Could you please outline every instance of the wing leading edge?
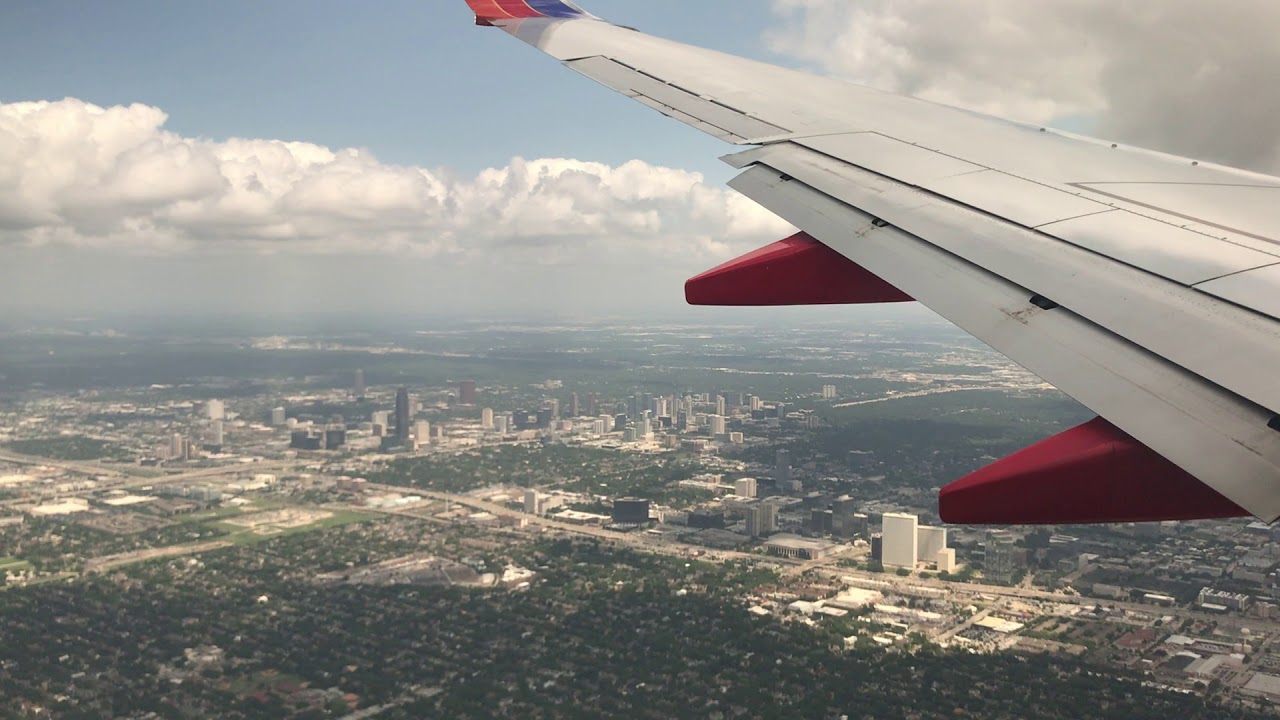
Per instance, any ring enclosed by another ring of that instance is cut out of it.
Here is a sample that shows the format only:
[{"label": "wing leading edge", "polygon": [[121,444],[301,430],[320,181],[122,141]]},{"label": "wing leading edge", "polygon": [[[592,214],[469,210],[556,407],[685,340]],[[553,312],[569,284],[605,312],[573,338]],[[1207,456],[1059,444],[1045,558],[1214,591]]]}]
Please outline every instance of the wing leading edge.
[{"label": "wing leading edge", "polygon": [[1271,522],[1280,517],[1280,385],[1271,380],[1280,354],[1280,217],[1270,210],[1280,198],[1280,179],[982,116],[685,45],[609,24],[562,0],[468,0],[480,24],[496,26],[553,56],[570,68],[685,124],[734,144],[760,146],[725,159],[744,172],[730,185],[806,232],[692,279],[685,290],[691,303],[736,305],[889,302],[917,299],[1105,417],[1016,454],[945,488],[939,501],[944,520],[971,523],[1060,523],[1182,519],[1252,514]]}]

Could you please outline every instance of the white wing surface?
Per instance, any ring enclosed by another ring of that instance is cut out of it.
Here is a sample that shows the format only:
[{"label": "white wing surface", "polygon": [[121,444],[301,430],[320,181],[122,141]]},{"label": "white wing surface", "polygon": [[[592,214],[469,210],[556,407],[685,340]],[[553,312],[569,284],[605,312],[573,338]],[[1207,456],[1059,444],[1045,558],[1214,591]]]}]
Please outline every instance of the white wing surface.
[{"label": "white wing surface", "polygon": [[[806,232],[690,281],[690,301],[750,305],[759,287],[795,284],[794,303],[876,301],[915,298],[1106,418],[1051,439],[947,487],[940,502],[944,519],[967,522],[1099,522],[1253,514],[1270,523],[1280,514],[1280,217],[1280,178],[1087,138],[1041,127],[1015,123],[660,39],[600,20],[561,0],[468,0],[480,23],[499,27],[573,69],[670,117],[745,149],[724,159],[744,172],[729,184]],[[802,286],[816,283],[830,291],[818,300]],[[843,257],[844,275],[831,268],[831,250]],[[759,298],[760,305],[786,302],[785,294]]]}]

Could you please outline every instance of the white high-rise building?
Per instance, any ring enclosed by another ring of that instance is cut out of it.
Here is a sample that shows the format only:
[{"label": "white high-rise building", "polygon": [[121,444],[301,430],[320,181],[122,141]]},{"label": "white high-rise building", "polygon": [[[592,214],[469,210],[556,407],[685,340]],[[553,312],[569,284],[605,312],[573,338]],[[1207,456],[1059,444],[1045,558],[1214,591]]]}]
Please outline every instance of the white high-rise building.
[{"label": "white high-rise building", "polygon": [[286,424],[287,420],[286,410],[282,407],[277,407],[272,410],[271,421],[273,426],[282,426]]},{"label": "white high-rise building", "polygon": [[430,421],[420,420],[415,422],[413,436],[421,446],[430,443]]},{"label": "white high-rise building", "polygon": [[537,491],[532,489],[525,490],[524,501],[524,512],[528,514],[541,515],[545,513],[546,509],[546,497]]},{"label": "white high-rise building", "polygon": [[494,411],[490,408],[485,408],[482,411],[481,420],[482,430],[494,430]]},{"label": "white high-rise building", "polygon": [[749,399],[749,409],[752,411],[759,411],[763,409],[763,402],[762,398],[755,396],[751,396]]},{"label": "white high-rise building", "polygon": [[494,428],[497,433],[505,435],[508,431],[509,427],[509,418],[506,414],[495,417],[495,424]]},{"label": "white high-rise building", "polygon": [[372,413],[371,420],[374,425],[380,425],[384,428],[389,427],[390,411],[376,411]]},{"label": "white high-rise building", "polygon": [[837,394],[836,387],[835,385],[824,385],[822,389],[822,398],[828,400],[836,398]]},{"label": "white high-rise building", "polygon": [[886,567],[914,569],[918,555],[918,518],[914,515],[898,513],[884,513],[883,518],[883,532],[882,563]]},{"label": "white high-rise building", "polygon": [[722,415],[716,415],[711,417],[711,427],[712,435],[718,437],[722,436],[726,434],[726,418]]},{"label": "white high-rise building", "polygon": [[757,480],[754,478],[742,478],[735,481],[735,495],[739,497],[753,498],[757,496]]},{"label": "white high-rise building", "polygon": [[225,405],[223,401],[219,400],[209,400],[206,406],[207,414],[209,420],[221,420],[225,419],[226,415]]},{"label": "white high-rise building", "polygon": [[636,426],[637,438],[642,441],[652,439],[653,436],[652,423],[649,417],[645,416],[637,420]]},{"label": "white high-rise building", "polygon": [[938,554],[947,548],[947,529],[942,527],[918,526],[917,531],[917,562],[934,563],[938,562]]},{"label": "white high-rise building", "polygon": [[598,422],[602,428],[601,433],[609,433],[615,431],[615,418],[611,415],[604,414],[599,416]]},{"label": "white high-rise building", "polygon": [[216,420],[211,423],[209,438],[210,445],[219,446],[224,445],[225,437],[224,422],[221,420]]},{"label": "white high-rise building", "polygon": [[951,548],[947,548],[937,553],[936,564],[936,569],[941,572],[953,573],[957,567],[955,549]]},{"label": "white high-rise building", "polygon": [[716,415],[721,416],[726,416],[726,408],[727,402],[725,396],[717,395],[715,399],[716,409]]}]

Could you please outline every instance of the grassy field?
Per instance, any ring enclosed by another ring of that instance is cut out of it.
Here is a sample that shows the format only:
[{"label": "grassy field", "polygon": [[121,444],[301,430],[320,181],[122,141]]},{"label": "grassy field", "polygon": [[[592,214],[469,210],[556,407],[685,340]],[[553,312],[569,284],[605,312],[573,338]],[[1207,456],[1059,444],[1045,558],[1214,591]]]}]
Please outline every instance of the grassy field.
[{"label": "grassy field", "polygon": [[15,557],[0,557],[0,575],[9,572],[19,572],[29,570],[32,566],[27,562]]},{"label": "grassy field", "polygon": [[331,517],[318,520],[310,524],[269,533],[262,533],[239,526],[226,523],[216,523],[217,527],[231,531],[231,535],[225,539],[236,545],[249,545],[272,539],[290,536],[339,526],[368,521],[375,517],[371,514],[342,510],[325,510],[331,513]]}]

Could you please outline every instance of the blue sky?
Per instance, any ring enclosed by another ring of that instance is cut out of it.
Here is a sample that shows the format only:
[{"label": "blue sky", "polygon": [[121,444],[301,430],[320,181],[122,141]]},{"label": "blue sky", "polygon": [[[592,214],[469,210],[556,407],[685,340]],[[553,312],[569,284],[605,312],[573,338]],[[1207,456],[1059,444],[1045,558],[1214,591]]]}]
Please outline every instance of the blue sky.
[{"label": "blue sky", "polygon": [[[616,164],[638,157],[659,164],[729,175],[715,160],[723,146],[588,82],[493,29],[474,27],[464,0],[382,0],[368,4],[339,0],[220,0],[216,2],[11,0],[0,5],[0,102],[75,97],[103,106],[141,102],[169,112],[168,129],[184,135],[213,138],[246,137],[304,140],[333,147],[369,147],[383,162],[451,167],[465,173],[505,164],[512,157],[572,157]],[[599,16],[664,36],[755,57],[770,57],[760,38],[774,17],[766,0],[699,1],[669,0],[587,0],[582,4]]]},{"label": "blue sky", "polygon": [[[344,238],[341,253],[287,250],[266,240],[255,250],[235,251],[209,233],[185,250],[164,242],[150,250],[145,237],[169,221],[176,206],[166,199],[140,211],[122,205],[108,224],[86,230],[75,202],[94,216],[94,197],[123,174],[116,168],[149,146],[124,144],[92,175],[50,185],[45,175],[103,154],[98,138],[147,120],[145,107],[130,120],[102,121],[76,105],[36,124],[27,119],[6,139],[0,116],[0,156],[18,157],[18,184],[0,188],[0,209],[18,207],[18,243],[0,242],[0,309],[210,312],[271,308],[284,312],[380,309],[501,313],[511,310],[580,316],[612,312],[684,311],[682,280],[788,231],[752,205],[762,230],[729,238],[724,229],[736,212],[723,185],[734,173],[716,159],[733,149],[584,79],[496,29],[477,27],[464,0],[307,0],[176,2],[169,0],[15,0],[0,4],[0,104],[70,98],[107,108],[137,103],[162,110],[179,147],[152,130],[142,141],[176,152],[145,168],[131,192],[151,193],[177,181],[163,170],[182,170],[184,151],[203,159],[228,139],[301,141],[329,148],[367,148],[379,160],[368,186],[398,182],[393,166],[421,169],[453,188],[449,207],[473,203],[487,192],[486,168],[519,176],[512,159],[566,158],[599,165],[587,170],[607,198],[573,197],[569,202],[608,206],[601,244],[572,227],[585,224],[572,210],[530,243],[516,221],[508,238],[483,222],[458,227],[453,251],[421,250],[452,230],[428,219],[411,239],[399,238],[394,224],[361,226]],[[762,36],[778,19],[769,0],[584,0],[583,5],[600,17],[662,36],[776,62],[792,62],[768,52]],[[49,244],[21,224],[22,205],[50,204],[59,218],[46,231],[68,238]],[[653,188],[664,200],[637,203],[609,195],[612,182]],[[689,182],[687,172],[702,173],[720,219],[708,220]],[[609,175],[634,159],[675,171],[643,170],[630,180]],[[656,208],[662,228],[626,236],[629,228]],[[521,202],[519,182],[513,182],[495,202]],[[264,214],[261,227],[294,219],[278,215],[287,202]],[[271,177],[298,184],[296,168],[282,167]],[[24,149],[23,132],[39,137],[41,150]],[[235,226],[225,215],[210,218],[207,228]],[[313,290],[336,285],[356,292],[317,295]],[[23,183],[41,187],[34,201],[24,199]],[[343,224],[347,207],[333,208],[334,227]],[[213,190],[206,205],[214,209],[227,202]],[[547,203],[566,202],[565,192],[549,191]],[[78,127],[74,143],[60,137],[67,127]],[[408,250],[386,250],[392,237]]]}]

